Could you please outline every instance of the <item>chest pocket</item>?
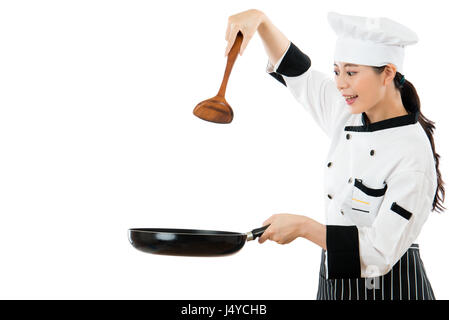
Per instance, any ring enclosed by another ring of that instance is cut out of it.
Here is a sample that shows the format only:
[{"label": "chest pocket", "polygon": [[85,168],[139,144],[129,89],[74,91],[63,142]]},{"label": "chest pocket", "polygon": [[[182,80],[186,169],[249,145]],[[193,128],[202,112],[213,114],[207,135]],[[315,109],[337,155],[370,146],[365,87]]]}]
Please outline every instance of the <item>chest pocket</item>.
[{"label": "chest pocket", "polygon": [[388,186],[384,183],[381,188],[373,188],[368,186],[360,179],[355,179],[353,187],[350,208],[351,219],[359,225],[366,226],[370,226],[377,215],[379,209],[383,200]]}]

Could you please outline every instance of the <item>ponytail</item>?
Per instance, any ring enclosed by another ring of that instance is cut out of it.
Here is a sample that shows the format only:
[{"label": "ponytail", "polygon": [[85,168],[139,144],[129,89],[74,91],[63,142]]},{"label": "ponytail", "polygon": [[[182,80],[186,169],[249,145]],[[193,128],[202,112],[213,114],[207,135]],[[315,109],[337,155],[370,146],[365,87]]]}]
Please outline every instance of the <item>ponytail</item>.
[{"label": "ponytail", "polygon": [[[402,79],[403,75],[397,71],[394,80],[395,87],[400,90],[402,102],[407,111],[412,112],[420,111],[418,120],[425,132],[430,142],[432,149],[435,163],[437,178],[437,190],[434,197],[432,211],[443,212],[446,208],[442,205],[445,198],[445,190],[444,185],[439,168],[439,161],[440,155],[436,153],[433,136],[433,132],[435,128],[434,122],[426,118],[421,112],[420,108],[421,106],[419,97],[413,84],[406,79]],[[380,67],[373,67],[378,73],[382,73],[385,67],[384,65]]]}]

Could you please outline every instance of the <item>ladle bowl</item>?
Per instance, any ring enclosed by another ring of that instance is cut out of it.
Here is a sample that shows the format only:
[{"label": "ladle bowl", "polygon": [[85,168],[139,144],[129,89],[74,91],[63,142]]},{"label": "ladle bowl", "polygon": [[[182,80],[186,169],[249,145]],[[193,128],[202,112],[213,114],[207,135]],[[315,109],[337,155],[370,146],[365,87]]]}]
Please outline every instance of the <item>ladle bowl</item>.
[{"label": "ladle bowl", "polygon": [[225,124],[230,123],[233,119],[233,111],[232,109],[225,99],[225,98],[217,94],[215,97],[205,100],[199,103],[195,108],[193,112],[196,116],[204,120],[216,123],[221,123]]},{"label": "ladle bowl", "polygon": [[234,114],[232,109],[225,99],[225,93],[228,80],[242,43],[243,38],[243,34],[239,31],[232,47],[229,53],[225,73],[221,86],[217,95],[201,102],[197,104],[192,113],[199,118],[210,122],[226,124],[232,122]]}]

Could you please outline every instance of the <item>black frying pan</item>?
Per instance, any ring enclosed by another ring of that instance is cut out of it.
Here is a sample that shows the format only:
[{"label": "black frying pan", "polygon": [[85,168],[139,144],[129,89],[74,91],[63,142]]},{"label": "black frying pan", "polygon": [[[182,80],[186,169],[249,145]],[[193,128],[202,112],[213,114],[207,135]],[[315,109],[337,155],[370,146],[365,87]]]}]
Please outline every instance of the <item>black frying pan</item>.
[{"label": "black frying pan", "polygon": [[129,240],[133,246],[137,249],[148,253],[170,255],[187,256],[222,256],[231,254],[240,250],[247,241],[253,240],[262,235],[269,225],[255,229],[247,233],[242,233],[222,231],[183,229],[140,228],[129,229]]}]

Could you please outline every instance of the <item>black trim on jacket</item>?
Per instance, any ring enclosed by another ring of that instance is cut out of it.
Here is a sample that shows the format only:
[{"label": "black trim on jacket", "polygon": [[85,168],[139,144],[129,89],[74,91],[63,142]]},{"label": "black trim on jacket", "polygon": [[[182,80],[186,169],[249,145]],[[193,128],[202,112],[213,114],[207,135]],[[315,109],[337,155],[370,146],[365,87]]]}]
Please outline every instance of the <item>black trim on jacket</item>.
[{"label": "black trim on jacket", "polygon": [[359,247],[358,230],[356,226],[348,226],[326,225],[326,241],[328,269],[328,279],[355,278],[361,278],[361,269]]},{"label": "black trim on jacket", "polygon": [[290,77],[298,76],[304,73],[309,69],[311,65],[311,61],[309,57],[305,54],[292,42],[290,42],[290,45],[281,62],[277,70],[273,72],[269,73],[273,77],[280,82],[285,86],[287,86],[282,76],[283,75]]},{"label": "black trim on jacket", "polygon": [[376,197],[380,197],[384,195],[387,189],[387,185],[383,186],[385,187],[381,189],[376,189],[370,188],[364,185],[361,179],[355,179],[355,181],[354,186],[356,187],[366,194],[370,196]]},{"label": "black trim on jacket", "polygon": [[393,202],[390,209],[404,218],[408,220],[411,218],[412,214],[411,212],[398,205],[396,202]]},{"label": "black trim on jacket", "polygon": [[279,74],[275,72],[270,72],[272,73],[268,73],[280,82],[285,86],[287,86],[285,81],[282,76],[282,75]]},{"label": "black trim on jacket", "polygon": [[367,132],[371,132],[386,129],[402,126],[413,124],[417,122],[420,114],[419,110],[415,110],[417,111],[412,112],[407,115],[400,116],[379,121],[378,122],[370,123],[367,122],[367,116],[365,112],[362,113],[362,121],[363,125],[359,126],[346,126],[344,130],[346,131]]}]

